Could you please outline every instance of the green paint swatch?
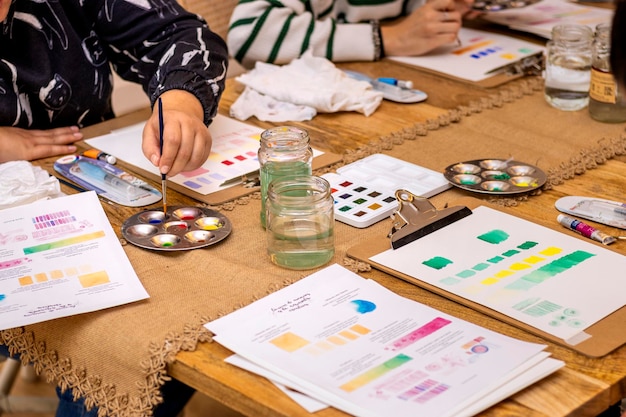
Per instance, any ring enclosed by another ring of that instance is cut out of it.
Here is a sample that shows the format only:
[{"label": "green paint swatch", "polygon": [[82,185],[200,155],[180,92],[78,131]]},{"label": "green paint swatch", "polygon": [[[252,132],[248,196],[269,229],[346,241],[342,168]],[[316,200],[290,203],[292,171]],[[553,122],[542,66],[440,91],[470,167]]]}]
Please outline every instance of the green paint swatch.
[{"label": "green paint swatch", "polygon": [[539,244],[536,242],[528,241],[523,243],[516,248],[524,250],[530,249],[534,247]]},{"label": "green paint swatch", "polygon": [[486,263],[480,263],[471,268],[476,271],[482,271],[488,268],[490,265]]},{"label": "green paint swatch", "polygon": [[442,257],[437,256],[423,262],[422,263],[422,264],[435,269],[439,270],[447,266],[448,265],[454,263],[450,260]]},{"label": "green paint swatch", "polygon": [[502,255],[506,257],[511,257],[515,255],[521,253],[517,250],[509,250],[505,252]]},{"label": "green paint swatch", "polygon": [[500,256],[496,256],[494,257],[487,260],[487,261],[493,264],[496,264],[504,260],[504,258]]},{"label": "green paint swatch", "polygon": [[475,275],[476,273],[475,271],[471,270],[464,270],[456,274],[457,277],[462,278],[468,278]]},{"label": "green paint swatch", "polygon": [[478,236],[478,239],[482,240],[488,243],[494,244],[498,244],[503,242],[509,238],[508,234],[501,230],[495,229],[491,231]]},{"label": "green paint swatch", "polygon": [[439,281],[443,284],[448,285],[454,285],[460,283],[458,282],[462,282],[458,279],[453,277],[448,277],[441,280]]}]

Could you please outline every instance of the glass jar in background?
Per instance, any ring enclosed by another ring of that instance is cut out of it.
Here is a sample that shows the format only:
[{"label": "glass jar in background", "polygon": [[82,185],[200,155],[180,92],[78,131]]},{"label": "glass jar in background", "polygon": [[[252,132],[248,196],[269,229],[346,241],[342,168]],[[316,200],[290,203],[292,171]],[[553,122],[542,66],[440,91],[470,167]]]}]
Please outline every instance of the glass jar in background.
[{"label": "glass jar in background", "polygon": [[603,23],[596,26],[593,44],[592,55],[592,59],[591,78],[589,96],[589,113],[592,118],[602,122],[617,123],[626,121],[626,99],[618,87],[610,67],[610,47],[611,27],[611,23]]},{"label": "glass jar in background", "polygon": [[282,126],[265,130],[260,136],[260,147],[258,153],[258,158],[260,165],[261,207],[260,217],[262,226],[265,227],[267,188],[270,182],[275,179],[286,176],[292,176],[311,175],[312,169],[313,152],[309,144],[310,139],[307,131],[299,128]]},{"label": "glass jar in background", "polygon": [[294,176],[282,177],[271,181],[268,187],[266,205],[266,228],[268,253],[273,263],[286,268],[299,270],[315,268],[323,265],[330,261],[334,254],[334,201],[331,194],[331,186],[326,179],[316,176]]},{"label": "glass jar in background", "polygon": [[545,77],[545,87],[544,94],[548,103],[559,110],[574,111],[585,108],[589,101],[589,90],[591,74],[591,67],[593,30],[585,25],[566,24],[555,26],[552,31],[552,39],[546,44]]}]

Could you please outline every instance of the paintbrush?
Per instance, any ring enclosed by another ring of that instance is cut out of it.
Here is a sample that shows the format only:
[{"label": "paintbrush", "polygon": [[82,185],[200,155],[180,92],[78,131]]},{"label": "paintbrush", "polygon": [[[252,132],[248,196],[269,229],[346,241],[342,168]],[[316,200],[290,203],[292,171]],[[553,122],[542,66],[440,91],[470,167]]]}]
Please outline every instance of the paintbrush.
[{"label": "paintbrush", "polygon": [[[163,133],[164,127],[162,107],[162,100],[159,96],[158,103],[159,130],[159,138],[161,158],[163,154]],[[165,173],[161,173],[162,192],[163,204],[163,211],[166,216],[167,210],[167,199],[166,195],[167,191],[167,178]]]}]

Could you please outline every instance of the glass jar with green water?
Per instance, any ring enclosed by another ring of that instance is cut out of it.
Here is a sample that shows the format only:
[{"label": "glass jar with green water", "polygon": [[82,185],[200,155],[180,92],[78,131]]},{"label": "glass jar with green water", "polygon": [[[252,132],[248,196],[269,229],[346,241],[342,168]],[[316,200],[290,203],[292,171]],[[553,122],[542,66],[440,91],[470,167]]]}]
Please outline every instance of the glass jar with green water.
[{"label": "glass jar with green water", "polygon": [[300,270],[316,268],[325,264],[331,260],[334,254],[334,201],[331,194],[331,186],[326,179],[315,176],[288,176],[273,180],[268,187],[266,205],[266,227],[268,251],[271,261],[275,264],[286,268]]},{"label": "glass jar with green water", "polygon": [[313,152],[310,146],[310,139],[307,131],[296,127],[281,126],[265,130],[261,135],[258,156],[260,167],[261,202],[262,206],[260,214],[261,226],[266,227],[266,211],[267,189],[270,181],[287,176],[312,175],[312,168]]}]

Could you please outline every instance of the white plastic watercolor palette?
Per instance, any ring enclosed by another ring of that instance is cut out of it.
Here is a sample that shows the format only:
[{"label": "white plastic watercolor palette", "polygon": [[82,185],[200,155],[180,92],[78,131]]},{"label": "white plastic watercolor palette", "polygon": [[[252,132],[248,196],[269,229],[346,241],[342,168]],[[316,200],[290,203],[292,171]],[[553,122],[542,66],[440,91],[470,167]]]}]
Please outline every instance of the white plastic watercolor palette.
[{"label": "white plastic watercolor palette", "polygon": [[441,173],[383,154],[375,154],[337,169],[336,173],[323,174],[322,177],[329,181],[335,203],[335,219],[352,226],[359,228],[364,228],[391,216],[398,206],[395,191],[399,189],[406,189],[417,195],[427,198],[437,194],[451,187],[449,183]]},{"label": "white plastic watercolor palette", "polygon": [[101,160],[75,155],[69,155],[57,159],[54,164],[54,170],[85,189],[94,191],[100,196],[121,205],[133,207],[147,206],[162,200],[162,193],[146,182],[114,165]]},{"label": "white plastic watercolor palette", "polygon": [[121,233],[127,241],[141,248],[164,251],[176,251],[194,249],[208,246],[219,242],[227,237],[232,229],[230,221],[224,216],[218,212],[207,208],[199,207],[176,206],[167,208],[167,214],[160,210],[146,210],[136,214],[127,219],[122,226]]}]

